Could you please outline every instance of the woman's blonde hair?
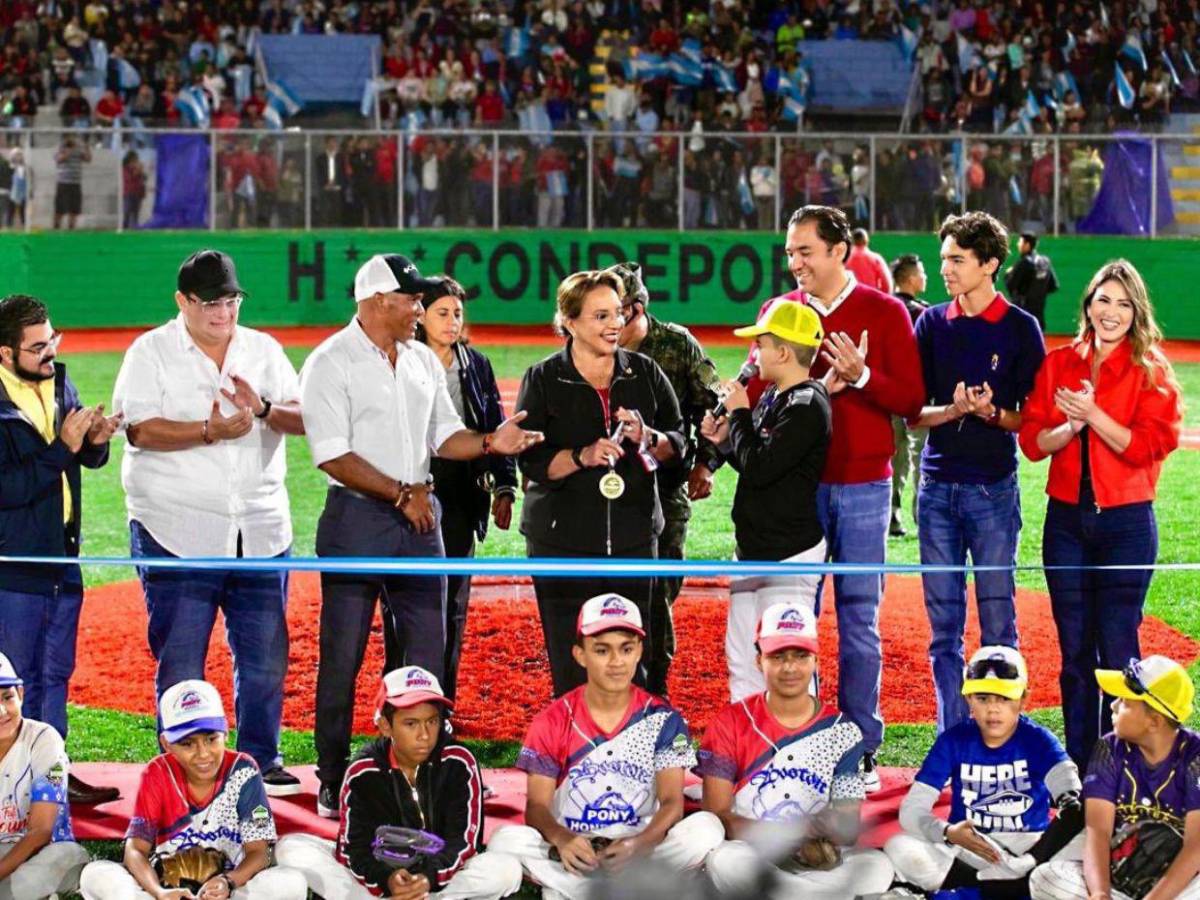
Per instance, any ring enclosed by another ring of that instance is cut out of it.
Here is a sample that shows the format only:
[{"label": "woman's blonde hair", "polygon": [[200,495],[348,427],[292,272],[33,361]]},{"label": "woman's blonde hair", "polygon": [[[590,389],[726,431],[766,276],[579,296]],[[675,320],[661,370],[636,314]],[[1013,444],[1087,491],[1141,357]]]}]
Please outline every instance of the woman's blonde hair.
[{"label": "woman's blonde hair", "polygon": [[1095,331],[1088,316],[1088,309],[1093,298],[1102,284],[1114,280],[1124,288],[1133,307],[1133,318],[1127,337],[1130,342],[1133,363],[1145,371],[1147,389],[1154,388],[1158,383],[1160,375],[1167,383],[1175,384],[1175,376],[1170,363],[1161,349],[1163,334],[1155,319],[1153,309],[1144,280],[1132,263],[1123,258],[1106,262],[1093,276],[1083,294],[1077,339],[1090,347],[1095,343]]},{"label": "woman's blonde hair", "polygon": [[582,311],[585,298],[592,291],[598,288],[609,287],[614,291],[619,299],[624,299],[624,286],[620,277],[611,270],[586,270],[571,274],[560,283],[557,291],[554,327],[561,336],[567,336],[565,325],[567,321],[578,317]]}]

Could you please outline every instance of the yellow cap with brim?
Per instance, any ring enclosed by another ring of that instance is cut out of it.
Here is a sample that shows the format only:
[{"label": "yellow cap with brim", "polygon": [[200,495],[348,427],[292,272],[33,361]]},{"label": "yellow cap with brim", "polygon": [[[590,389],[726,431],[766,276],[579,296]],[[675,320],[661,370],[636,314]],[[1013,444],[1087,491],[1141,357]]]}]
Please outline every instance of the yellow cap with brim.
[{"label": "yellow cap with brim", "polygon": [[[973,694],[991,694],[1018,701],[1025,693],[1028,685],[1028,671],[1025,661],[1019,652],[1013,648],[1001,645],[983,646],[969,659],[961,692],[965,696]],[[1011,673],[1013,677],[1000,677],[1005,672]],[[981,673],[982,677],[971,677],[972,673]]]},{"label": "yellow cap with brim", "polygon": [[816,347],[820,345],[824,337],[823,328],[816,312],[806,305],[788,298],[776,298],[760,316],[755,325],[739,328],[733,332],[736,337],[751,338],[766,334],[770,334],[782,340],[799,345]]},{"label": "yellow cap with brim", "polygon": [[1167,716],[1180,725],[1189,718],[1192,712],[1195,689],[1190,677],[1182,666],[1165,656],[1153,655],[1141,660],[1131,660],[1129,665],[1122,671],[1097,669],[1095,673],[1098,685],[1105,693],[1119,698],[1142,701],[1154,710]]}]

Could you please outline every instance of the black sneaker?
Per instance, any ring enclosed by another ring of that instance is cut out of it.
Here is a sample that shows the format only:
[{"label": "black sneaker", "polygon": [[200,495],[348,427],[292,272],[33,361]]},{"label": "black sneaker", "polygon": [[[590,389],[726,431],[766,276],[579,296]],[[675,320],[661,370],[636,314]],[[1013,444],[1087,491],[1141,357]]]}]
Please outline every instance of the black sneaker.
[{"label": "black sneaker", "polygon": [[262,773],[262,777],[268,796],[276,797],[294,795],[302,792],[300,780],[281,766],[275,766]]},{"label": "black sneaker", "polygon": [[881,790],[881,780],[876,766],[875,751],[864,752],[862,760],[861,771],[866,793],[870,794]]},{"label": "black sneaker", "polygon": [[318,815],[324,818],[333,819],[339,819],[340,802],[338,786],[331,783],[322,783],[318,793],[317,808]]}]

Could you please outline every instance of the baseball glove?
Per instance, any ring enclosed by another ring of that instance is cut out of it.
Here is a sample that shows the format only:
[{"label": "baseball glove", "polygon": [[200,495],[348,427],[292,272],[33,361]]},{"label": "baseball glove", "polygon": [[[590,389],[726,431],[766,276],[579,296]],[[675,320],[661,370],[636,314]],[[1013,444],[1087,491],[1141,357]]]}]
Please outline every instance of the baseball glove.
[{"label": "baseball glove", "polygon": [[445,841],[437,835],[418,829],[399,826],[383,825],[377,828],[372,845],[372,853],[375,859],[395,868],[407,868],[421,856],[433,855],[445,848]]},{"label": "baseball glove", "polygon": [[837,845],[825,837],[811,837],[805,839],[781,868],[794,872],[818,870],[816,871],[826,871],[834,868],[841,863],[841,852]]},{"label": "baseball glove", "polygon": [[169,855],[155,854],[150,860],[161,884],[168,888],[180,888],[195,892],[207,881],[226,869],[227,859],[223,853],[213,848],[188,847]]},{"label": "baseball glove", "polygon": [[1181,833],[1169,823],[1154,821],[1143,821],[1124,824],[1113,835],[1111,846],[1111,887],[1137,900],[1141,900],[1161,878],[1182,848],[1183,840]]}]

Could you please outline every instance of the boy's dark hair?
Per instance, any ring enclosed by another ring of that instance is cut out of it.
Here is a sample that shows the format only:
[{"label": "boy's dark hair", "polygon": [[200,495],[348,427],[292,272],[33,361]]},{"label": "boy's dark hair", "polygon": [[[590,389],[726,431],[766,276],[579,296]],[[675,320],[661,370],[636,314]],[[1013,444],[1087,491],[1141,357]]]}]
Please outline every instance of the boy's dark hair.
[{"label": "boy's dark hair", "polygon": [[1038,236],[1031,232],[1023,232],[1020,236],[1023,241],[1025,242],[1031,252],[1035,250],[1038,242]]},{"label": "boy's dark hair", "polygon": [[0,300],[0,346],[9,346],[15,351],[19,348],[25,327],[44,324],[48,319],[48,313],[44,304],[32,296],[24,294],[12,294]]},{"label": "boy's dark hair", "polygon": [[818,348],[814,346],[805,345],[796,343],[782,339],[773,334],[763,335],[770,339],[777,345],[785,346],[789,348],[798,364],[810,368],[814,362]]},{"label": "boy's dark hair", "polygon": [[1008,231],[1001,222],[989,214],[978,211],[972,211],[959,215],[950,215],[944,221],[939,231],[939,238],[944,241],[948,237],[953,237],[958,246],[973,253],[982,265],[992,259],[997,260],[997,273],[1008,254]]},{"label": "boy's dark hair", "polygon": [[914,253],[907,253],[901,255],[894,260],[891,265],[891,272],[894,284],[898,286],[902,281],[906,279],[916,271],[921,262],[920,257]]},{"label": "boy's dark hair", "polygon": [[818,236],[829,248],[838,243],[843,243],[845,247],[842,262],[849,258],[852,242],[849,221],[843,211],[833,207],[811,204],[797,209],[790,217],[788,227],[810,221],[815,222]]},{"label": "boy's dark hair", "polygon": [[866,246],[869,242],[869,236],[867,230],[861,227],[853,229],[851,236],[853,244],[857,246]]}]

